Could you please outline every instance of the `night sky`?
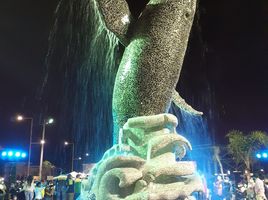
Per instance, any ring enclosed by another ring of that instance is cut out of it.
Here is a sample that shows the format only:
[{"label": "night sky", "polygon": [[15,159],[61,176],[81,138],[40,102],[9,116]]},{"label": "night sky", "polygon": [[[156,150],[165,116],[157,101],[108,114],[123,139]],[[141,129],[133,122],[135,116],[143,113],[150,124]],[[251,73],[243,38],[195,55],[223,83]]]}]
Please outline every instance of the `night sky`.
[{"label": "night sky", "polygon": [[[243,131],[260,130],[268,131],[268,105],[268,2],[264,0],[257,1],[241,0],[226,1],[222,0],[201,0],[198,12],[198,19],[195,23],[192,34],[183,72],[183,77],[179,84],[178,88],[182,88],[182,96],[195,107],[204,111],[206,117],[210,118],[208,125],[215,128],[216,142],[223,143],[224,134],[231,129],[238,129]],[[53,13],[57,4],[56,0],[37,1],[29,0],[22,1],[18,0],[0,1],[0,89],[1,93],[0,104],[0,147],[17,146],[27,149],[29,130],[29,123],[15,123],[12,117],[19,113],[24,113],[29,116],[37,116],[34,131],[36,141],[40,135],[40,119],[39,112],[44,109],[38,95],[41,87],[45,72],[44,61],[48,46],[48,35],[53,23]],[[138,1],[130,1],[131,8],[137,10],[142,4]],[[212,101],[201,108],[206,100],[206,94]],[[58,140],[52,137],[48,134],[48,139]],[[47,130],[53,132],[53,126]]]}]

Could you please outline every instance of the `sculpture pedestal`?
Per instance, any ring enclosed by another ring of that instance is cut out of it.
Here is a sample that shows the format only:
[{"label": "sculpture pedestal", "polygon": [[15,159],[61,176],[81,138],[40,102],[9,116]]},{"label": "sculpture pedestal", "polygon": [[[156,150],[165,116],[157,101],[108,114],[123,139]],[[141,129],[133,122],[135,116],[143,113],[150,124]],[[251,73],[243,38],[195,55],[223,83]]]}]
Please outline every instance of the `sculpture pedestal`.
[{"label": "sculpture pedestal", "polygon": [[187,148],[191,150],[191,145],[187,139],[176,133],[176,127],[178,123],[177,118],[170,114],[160,114],[160,115],[131,118],[124,126],[118,144],[114,146],[105,153],[102,160],[96,165],[91,174],[91,179],[88,186],[91,194],[98,200],[175,200],[179,198],[186,199],[194,192],[203,191],[203,185],[201,179],[196,173],[196,166],[195,162],[187,161],[176,161],[177,156],[180,160],[185,156]]}]

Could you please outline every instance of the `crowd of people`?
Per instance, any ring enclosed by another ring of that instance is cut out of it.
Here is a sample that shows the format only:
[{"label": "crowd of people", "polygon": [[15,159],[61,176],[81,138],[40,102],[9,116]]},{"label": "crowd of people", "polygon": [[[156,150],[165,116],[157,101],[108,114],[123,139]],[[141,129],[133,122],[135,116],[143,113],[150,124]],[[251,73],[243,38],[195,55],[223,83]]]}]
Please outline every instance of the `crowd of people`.
[{"label": "crowd of people", "polygon": [[78,200],[80,196],[81,192],[81,188],[82,180],[80,174],[77,174],[75,178],[70,174],[66,175],[68,176],[63,175],[56,178],[52,180],[40,181],[34,180],[33,176],[29,176],[24,180],[18,180],[14,182],[7,184],[2,183],[3,186],[2,195],[0,195],[0,200],[6,200],[4,199],[13,200]]},{"label": "crowd of people", "polygon": [[213,183],[213,191],[211,195],[210,199],[215,200],[267,200],[268,191],[268,187],[266,185],[264,181],[264,177],[265,178],[263,173],[256,173],[254,177],[246,177],[237,183],[236,184],[234,180],[230,180],[227,176],[227,178],[222,178],[221,176],[217,176],[216,180]]},{"label": "crowd of people", "polygon": [[[82,179],[81,174],[74,175],[70,174],[66,175],[62,175],[55,177],[51,180],[42,181],[34,180],[33,176],[29,176],[24,180],[19,180],[6,184],[0,178],[0,200],[70,200],[79,200],[80,198],[82,183]],[[206,187],[205,194],[201,195],[198,195],[197,199],[210,200],[267,200],[268,194],[268,188],[265,183],[264,172],[260,173],[257,173],[253,176],[246,176],[238,181],[230,178],[226,176],[217,176],[214,181],[210,182]]]}]

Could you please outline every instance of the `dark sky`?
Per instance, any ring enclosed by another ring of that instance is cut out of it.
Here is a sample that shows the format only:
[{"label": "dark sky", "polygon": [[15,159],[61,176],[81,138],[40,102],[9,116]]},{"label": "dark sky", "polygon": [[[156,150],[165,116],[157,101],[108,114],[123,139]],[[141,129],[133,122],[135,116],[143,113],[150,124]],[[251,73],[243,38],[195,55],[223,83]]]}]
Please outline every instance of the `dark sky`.
[{"label": "dark sky", "polygon": [[268,21],[268,4],[264,1],[242,1],[234,0],[231,4],[225,1],[202,1],[204,10],[202,26],[203,36],[208,46],[207,60],[208,64],[208,69],[211,79],[211,84],[215,86],[215,91],[217,104],[222,107],[221,114],[219,131],[224,130],[224,132],[230,129],[239,129],[243,131],[247,131],[259,129],[268,131],[267,122],[268,107],[266,103],[268,99],[268,63],[267,59],[268,53],[268,29],[267,25]]},{"label": "dark sky", "polygon": [[[36,95],[42,82],[44,71],[44,60],[47,50],[48,36],[51,25],[53,21],[53,13],[57,3],[55,0],[38,1],[28,0],[24,1],[14,0],[8,1],[1,1],[0,6],[0,89],[1,93],[0,104],[0,136],[1,134],[0,146],[5,147],[17,147],[27,149],[30,125],[29,121],[18,123],[11,119],[19,112],[31,117],[39,110]],[[40,135],[40,123],[39,118],[34,118],[34,140],[37,140]],[[40,149],[34,146],[33,148]]]},{"label": "dark sky", "polygon": [[[195,56],[187,55],[188,60],[194,59],[204,53],[202,57],[203,67],[195,70],[193,64],[188,71],[190,76],[197,77],[202,73],[211,89],[216,109],[214,115],[219,116],[214,121],[218,138],[223,138],[224,133],[231,129],[239,129],[243,131],[249,131],[258,129],[268,131],[267,123],[268,119],[268,45],[268,3],[264,0],[257,1],[241,0],[226,1],[222,0],[200,0],[199,15],[199,21],[196,34],[200,34],[198,38],[202,51],[195,51],[195,44],[190,50]],[[44,61],[48,44],[48,34],[53,22],[53,12],[57,4],[57,0],[24,0],[9,0],[0,2],[0,89],[1,93],[0,104],[0,146],[16,146],[27,147],[29,124],[18,124],[10,119],[18,112],[28,115],[39,115],[35,112],[42,110],[38,106],[36,96],[44,75]],[[35,120],[36,139],[40,134],[39,119]],[[191,83],[193,91],[198,90],[198,83]],[[130,1],[134,8],[138,5],[138,1]],[[204,115],[209,115],[208,110]],[[192,94],[198,95],[198,92]]]}]

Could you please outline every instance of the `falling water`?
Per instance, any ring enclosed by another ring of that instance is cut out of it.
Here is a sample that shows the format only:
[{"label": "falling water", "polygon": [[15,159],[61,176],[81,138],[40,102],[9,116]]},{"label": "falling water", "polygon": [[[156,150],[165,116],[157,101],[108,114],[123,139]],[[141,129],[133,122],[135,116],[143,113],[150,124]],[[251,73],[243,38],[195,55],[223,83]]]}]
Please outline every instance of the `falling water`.
[{"label": "falling water", "polygon": [[222,177],[224,181],[224,175],[222,163],[220,157],[220,148],[218,146],[214,146],[213,150],[214,148],[214,160],[215,158],[218,163],[220,170],[220,172],[222,176]]},{"label": "falling water", "polygon": [[198,169],[203,173],[208,174],[212,174],[211,167],[213,164],[213,155],[212,142],[211,138],[206,121],[203,116],[194,116],[187,113],[181,110],[179,110],[172,104],[170,111],[172,113],[176,116],[178,117],[179,123],[177,128],[177,132],[182,135],[184,136],[191,142],[193,150],[187,153],[189,159],[192,160],[196,161]]},{"label": "falling water", "polygon": [[64,91],[58,93],[59,105],[58,127],[59,136],[74,141],[76,145],[76,156],[80,156],[90,151],[90,161],[95,162],[99,160],[105,150],[111,146],[113,125],[112,124],[112,108],[111,110],[113,85],[120,57],[118,41],[115,36],[105,29],[98,12],[96,8],[96,2],[93,0],[61,0],[56,10],[56,16],[54,26],[51,32],[49,40],[50,44],[47,56],[48,75],[43,83],[48,89],[51,82],[52,77],[58,75],[58,79],[62,79],[63,83],[58,91]]}]

